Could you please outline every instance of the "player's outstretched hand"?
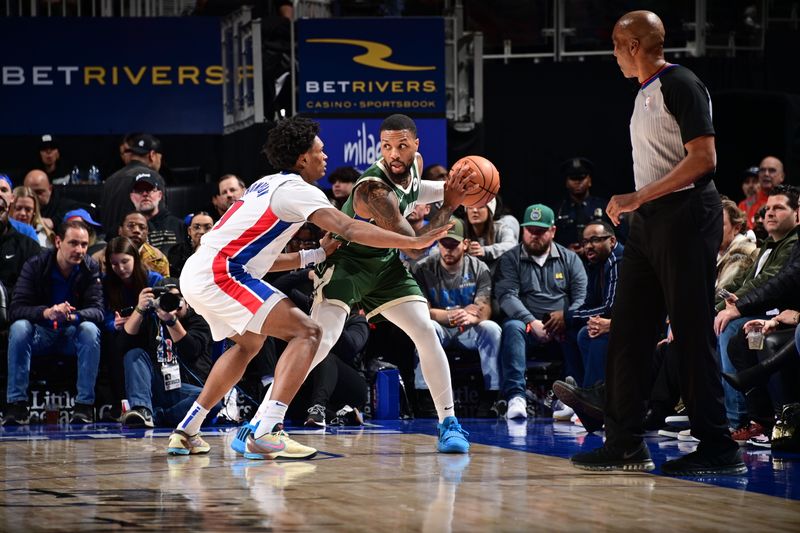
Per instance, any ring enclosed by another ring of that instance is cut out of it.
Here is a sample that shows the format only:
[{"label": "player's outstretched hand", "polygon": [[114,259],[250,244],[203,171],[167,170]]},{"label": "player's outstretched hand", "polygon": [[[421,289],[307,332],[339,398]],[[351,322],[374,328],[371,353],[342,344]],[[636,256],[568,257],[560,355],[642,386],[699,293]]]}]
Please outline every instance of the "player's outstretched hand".
[{"label": "player's outstretched hand", "polygon": [[472,179],[475,173],[474,169],[470,166],[463,163],[457,167],[455,165],[450,171],[444,185],[444,204],[452,208],[461,205],[468,194],[476,192],[480,188]]},{"label": "player's outstretched hand", "polygon": [[440,227],[436,228],[414,238],[419,242],[412,247],[415,249],[424,249],[429,247],[437,241],[445,237],[447,233],[454,225],[453,223],[448,223]]}]

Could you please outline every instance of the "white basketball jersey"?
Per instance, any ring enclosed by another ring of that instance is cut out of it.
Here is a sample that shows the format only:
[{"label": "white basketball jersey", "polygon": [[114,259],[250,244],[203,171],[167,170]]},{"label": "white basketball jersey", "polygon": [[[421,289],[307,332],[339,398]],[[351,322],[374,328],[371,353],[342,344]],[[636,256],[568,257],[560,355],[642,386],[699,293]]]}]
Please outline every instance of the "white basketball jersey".
[{"label": "white basketball jersey", "polygon": [[231,206],[210,232],[201,237],[201,245],[215,250],[232,262],[241,265],[254,277],[263,277],[269,270],[290,239],[313,212],[321,208],[333,208],[320,189],[305,182],[299,175],[281,173],[264,177],[252,184],[241,198]]}]

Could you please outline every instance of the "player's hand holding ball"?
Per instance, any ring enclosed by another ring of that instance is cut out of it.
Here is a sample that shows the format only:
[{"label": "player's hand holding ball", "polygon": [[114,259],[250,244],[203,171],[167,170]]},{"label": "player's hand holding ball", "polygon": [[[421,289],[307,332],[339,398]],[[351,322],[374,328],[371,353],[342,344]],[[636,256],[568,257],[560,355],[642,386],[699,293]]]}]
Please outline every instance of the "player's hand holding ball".
[{"label": "player's hand holding ball", "polygon": [[499,191],[500,185],[499,172],[492,162],[482,156],[472,155],[468,155],[458,160],[453,166],[451,174],[458,169],[462,174],[467,171],[466,175],[471,182],[461,203],[465,207],[482,207],[489,203],[496,196]]}]

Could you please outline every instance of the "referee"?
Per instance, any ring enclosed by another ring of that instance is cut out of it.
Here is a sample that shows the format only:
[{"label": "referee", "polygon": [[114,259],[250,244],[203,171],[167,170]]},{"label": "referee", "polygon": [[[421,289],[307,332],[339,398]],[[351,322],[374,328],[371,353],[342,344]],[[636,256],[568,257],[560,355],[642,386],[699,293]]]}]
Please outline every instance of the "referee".
[{"label": "referee", "polygon": [[623,257],[616,301],[613,309],[606,371],[605,446],[572,457],[572,465],[585,470],[654,470],[654,464],[642,436],[646,401],[650,394],[651,356],[668,315],[680,361],[680,392],[688,410],[692,435],[700,440],[696,451],[661,465],[664,475],[742,474],[747,472],[737,444],[730,437],[722,401],[723,395],[719,370],[714,353],[716,341],[713,329],[713,293],[716,257],[722,237],[722,206],[712,179],[717,164],[710,97],[704,84],[687,68],[666,62],[663,55],[664,27],[658,16],[649,11],[632,11],[618,20],[613,31],[614,54],[624,76],[637,79],[642,85],[636,97],[630,127],[636,192],[613,196],[605,211],[616,225],[622,213],[631,213],[631,229]]}]

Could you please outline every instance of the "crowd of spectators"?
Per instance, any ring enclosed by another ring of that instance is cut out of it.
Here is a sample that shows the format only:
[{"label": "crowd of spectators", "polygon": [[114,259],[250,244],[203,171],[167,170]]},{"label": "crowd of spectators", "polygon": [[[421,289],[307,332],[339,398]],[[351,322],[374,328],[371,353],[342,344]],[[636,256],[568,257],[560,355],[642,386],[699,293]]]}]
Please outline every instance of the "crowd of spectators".
[{"label": "crowd of spectators", "polygon": [[[170,213],[166,181],[160,174],[163,146],[158,137],[138,132],[120,140],[121,168],[99,184],[99,205],[82,202],[69,192],[68,170],[51,135],[41,137],[39,168],[30,169],[17,187],[8,176],[0,175],[0,278],[3,293],[11,302],[3,329],[8,337],[5,424],[26,424],[30,418],[29,384],[31,367],[47,356],[75,356],[78,362],[71,422],[94,422],[98,380],[108,384],[103,399],[113,407],[104,415],[130,426],[172,425],[195,399],[223,345],[212,342],[208,324],[181,299],[179,278],[183,265],[198,247],[202,237],[246,191],[246,181],[231,173],[219,177],[217,193],[191,213]],[[591,196],[593,163],[578,156],[563,162],[565,200],[556,208],[533,202],[519,220],[503,210],[500,196],[484,206],[459,209],[447,236],[427,250],[402,250],[402,258],[429,300],[431,322],[449,355],[472,353],[481,413],[523,420],[531,410],[530,362],[549,361],[557,370],[552,377],[571,377],[577,386],[602,388],[609,329],[627,227],[611,225],[605,214],[605,200]],[[718,256],[717,326],[729,424],[738,440],[767,439],[777,409],[798,397],[796,352],[793,333],[800,314],[792,301],[798,257],[798,190],[784,185],[783,163],[771,155],[745,172],[740,203],[723,199],[723,237]],[[331,355],[310,374],[290,415],[311,427],[323,427],[328,423],[360,423],[369,398],[369,358],[381,355],[369,348],[376,328],[355,310]],[[654,429],[679,406],[667,316],[663,343],[658,346],[650,418]],[[272,339],[250,366],[234,395],[241,405],[257,403],[282,352],[282,342]],[[309,268],[269,275],[269,280],[307,312],[313,301],[313,273]],[[342,167],[331,172],[330,203],[342,207],[360,174],[354,168]],[[400,365],[406,394],[424,394],[413,346],[400,342],[404,364]],[[289,243],[286,251],[313,250],[331,242],[314,226],[306,223]],[[438,205],[419,205],[407,217],[412,228],[421,234]],[[747,333],[758,328],[771,340],[762,351],[747,349]],[[768,369],[756,384],[745,391],[737,373],[762,367]],[[424,179],[446,180],[447,170],[440,164],[425,168]],[[550,406],[559,419],[575,418],[569,406],[555,403]],[[226,405],[223,417],[237,422],[242,414]],[[412,398],[409,414],[426,414]]]}]

